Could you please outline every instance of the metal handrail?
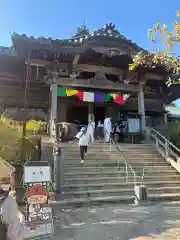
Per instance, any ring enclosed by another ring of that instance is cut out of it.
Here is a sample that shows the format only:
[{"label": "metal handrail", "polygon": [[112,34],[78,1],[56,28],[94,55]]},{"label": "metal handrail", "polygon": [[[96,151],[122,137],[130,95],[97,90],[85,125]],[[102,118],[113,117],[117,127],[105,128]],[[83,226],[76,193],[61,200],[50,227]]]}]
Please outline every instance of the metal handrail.
[{"label": "metal handrail", "polygon": [[[152,128],[151,127],[151,131],[155,132],[158,136],[159,136],[167,143],[171,146],[178,152],[180,153],[180,149],[178,148],[171,142],[158,131],[156,129]],[[147,129],[150,130],[150,128]]]},{"label": "metal handrail", "polygon": [[[111,150],[111,143],[113,143],[116,147],[116,148],[122,157],[125,163],[126,171],[126,183],[128,183],[128,166],[133,174],[134,180],[134,187],[136,184],[136,174],[132,167],[131,166],[128,162],[126,158],[119,147],[111,136],[104,127],[104,133],[107,133],[109,137],[110,141],[110,152]],[[120,160],[118,160],[118,167],[120,164]]]},{"label": "metal handrail", "polygon": [[[177,147],[162,135],[158,131],[153,128],[148,128],[148,127],[146,128],[147,138],[149,140],[151,140],[151,136],[155,142],[156,146],[156,148],[161,155],[162,156],[164,157],[166,161],[171,162],[171,160],[175,161],[176,162],[179,160],[180,156],[180,149]],[[163,147],[163,151],[162,149]]]}]

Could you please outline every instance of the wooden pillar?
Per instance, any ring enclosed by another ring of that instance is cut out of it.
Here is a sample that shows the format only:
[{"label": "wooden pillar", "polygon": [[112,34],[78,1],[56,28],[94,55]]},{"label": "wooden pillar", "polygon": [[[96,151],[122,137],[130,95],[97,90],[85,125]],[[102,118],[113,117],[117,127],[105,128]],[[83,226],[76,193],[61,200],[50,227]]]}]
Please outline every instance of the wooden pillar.
[{"label": "wooden pillar", "polygon": [[56,120],[57,116],[57,92],[56,94],[57,88],[57,84],[53,84],[55,83],[51,84],[51,90],[50,88],[51,96],[51,111],[50,115],[51,117],[51,121],[54,117]]},{"label": "wooden pillar", "polygon": [[140,116],[140,131],[143,133],[145,131],[146,125],[145,107],[144,98],[144,82],[140,82],[140,87],[138,95],[138,112]]},{"label": "wooden pillar", "polygon": [[89,103],[88,106],[88,122],[93,121],[95,121],[94,112],[94,108],[93,104]]},{"label": "wooden pillar", "polygon": [[164,119],[163,123],[166,125],[168,122],[168,115],[166,110],[166,106],[167,105],[163,104],[164,115],[163,113],[164,117],[164,118],[163,121]]},{"label": "wooden pillar", "polygon": [[66,102],[62,102],[58,101],[57,112],[57,122],[66,122],[67,120],[67,118],[68,106]]},{"label": "wooden pillar", "polygon": [[53,119],[54,119],[56,123],[57,119],[57,87],[56,78],[56,74],[53,74],[53,79],[50,89],[51,99],[50,114],[50,133],[52,137],[53,127],[53,121],[54,123]]}]

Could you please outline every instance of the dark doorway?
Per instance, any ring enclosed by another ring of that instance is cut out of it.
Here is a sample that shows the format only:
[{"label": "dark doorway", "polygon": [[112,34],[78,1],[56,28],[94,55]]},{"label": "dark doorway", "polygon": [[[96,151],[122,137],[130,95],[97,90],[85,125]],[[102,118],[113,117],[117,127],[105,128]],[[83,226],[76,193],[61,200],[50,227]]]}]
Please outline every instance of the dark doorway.
[{"label": "dark doorway", "polygon": [[70,123],[77,123],[81,125],[87,125],[88,123],[88,107],[86,106],[69,106],[68,108],[67,117],[67,121]]},{"label": "dark doorway", "polygon": [[106,114],[105,107],[96,107],[94,108],[95,122],[97,125],[98,121],[101,121],[103,124],[105,117],[105,112]]}]

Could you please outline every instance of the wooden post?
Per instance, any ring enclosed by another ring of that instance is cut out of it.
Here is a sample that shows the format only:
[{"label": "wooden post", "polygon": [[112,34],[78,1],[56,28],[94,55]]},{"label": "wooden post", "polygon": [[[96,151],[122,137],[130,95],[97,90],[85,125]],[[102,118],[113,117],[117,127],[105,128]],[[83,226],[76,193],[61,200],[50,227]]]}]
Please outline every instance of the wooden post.
[{"label": "wooden post", "polygon": [[31,72],[31,52],[29,49],[27,62],[26,69],[26,74],[25,83],[24,100],[24,112],[23,117],[24,119],[23,124],[22,128],[23,126],[22,133],[22,146],[21,157],[21,161],[24,162],[25,160],[25,149],[26,133],[26,125],[27,121],[28,107],[28,84],[30,80]]},{"label": "wooden post", "polygon": [[95,120],[94,117],[94,108],[93,104],[89,103],[88,106],[88,123],[90,121],[94,121]]},{"label": "wooden post", "polygon": [[166,109],[166,105],[164,104],[163,103],[164,116],[164,120],[163,118],[164,122],[165,126],[168,122],[168,118]]},{"label": "wooden post", "polygon": [[57,88],[56,77],[56,73],[53,73],[53,83],[52,83],[50,88],[51,98],[51,102],[50,117],[50,134],[52,138],[53,126],[53,120],[54,118],[57,122]]},{"label": "wooden post", "polygon": [[140,82],[140,87],[138,95],[138,110],[140,117],[140,130],[142,134],[145,131],[146,125],[145,107],[144,100],[144,82]]}]

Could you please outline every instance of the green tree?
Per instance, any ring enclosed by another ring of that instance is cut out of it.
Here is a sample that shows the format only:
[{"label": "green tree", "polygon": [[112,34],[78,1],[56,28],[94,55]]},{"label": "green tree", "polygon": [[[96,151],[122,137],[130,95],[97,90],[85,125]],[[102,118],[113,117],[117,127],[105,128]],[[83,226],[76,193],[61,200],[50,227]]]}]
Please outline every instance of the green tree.
[{"label": "green tree", "polygon": [[169,30],[168,25],[164,24],[162,24],[159,22],[156,23],[152,28],[148,30],[148,36],[152,42],[153,41],[155,44],[157,41],[157,39],[158,37],[163,44],[163,49],[162,53],[165,54],[171,54],[174,46],[175,45],[178,43],[180,43],[180,23],[178,19],[179,16],[180,18],[180,10],[176,12],[177,19],[174,22],[172,27],[173,27],[171,31]]},{"label": "green tree", "polygon": [[[129,66],[129,70],[132,71],[136,68],[142,66],[140,67],[155,68],[161,65],[164,67],[167,72],[167,83],[179,83],[180,81],[180,59],[173,51],[176,47],[179,48],[180,44],[180,23],[179,19],[180,15],[180,11],[179,9],[176,13],[176,18],[173,24],[172,30],[169,30],[169,29],[168,25],[157,22],[152,28],[148,30],[148,36],[151,41],[155,44],[156,44],[160,43],[158,51],[156,53],[144,52],[142,51],[137,54],[133,56],[133,63]],[[161,51],[160,49],[161,46]]]}]

